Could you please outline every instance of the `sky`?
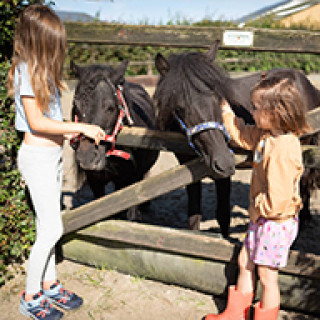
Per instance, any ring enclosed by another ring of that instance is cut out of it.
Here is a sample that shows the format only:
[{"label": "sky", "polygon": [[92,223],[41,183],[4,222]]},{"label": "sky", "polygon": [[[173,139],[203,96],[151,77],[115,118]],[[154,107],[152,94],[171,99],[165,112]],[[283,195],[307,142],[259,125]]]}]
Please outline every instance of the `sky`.
[{"label": "sky", "polygon": [[281,2],[278,0],[113,0],[113,2],[106,0],[54,0],[55,4],[54,9],[67,11],[84,12],[94,17],[99,16],[100,20],[113,21],[137,24],[144,22],[151,24],[165,24],[169,21],[179,21],[186,19],[191,22],[195,22],[208,18],[214,20],[235,20],[243,16],[253,12],[266,6]]}]

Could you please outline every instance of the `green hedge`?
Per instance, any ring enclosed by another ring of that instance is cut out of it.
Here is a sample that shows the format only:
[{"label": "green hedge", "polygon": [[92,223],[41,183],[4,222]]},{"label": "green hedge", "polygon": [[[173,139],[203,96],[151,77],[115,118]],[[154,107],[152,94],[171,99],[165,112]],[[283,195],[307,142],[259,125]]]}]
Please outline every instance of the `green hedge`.
[{"label": "green hedge", "polygon": [[0,285],[4,283],[7,278],[11,276],[19,262],[22,262],[24,258],[28,253],[28,249],[34,240],[35,233],[33,216],[26,200],[25,190],[20,178],[16,165],[16,155],[21,140],[14,128],[14,108],[11,99],[7,98],[7,94],[4,82],[5,77],[9,68],[9,62],[2,62],[0,65],[1,74],[0,93],[1,100],[0,111],[0,146],[2,146],[1,158],[0,185],[0,204],[1,208],[0,223],[0,244],[1,248],[0,257]]},{"label": "green hedge", "polygon": [[[307,74],[320,72],[320,55],[291,53],[257,52],[226,50],[219,50],[217,57],[221,66],[229,72],[238,71],[255,71],[268,70],[274,68],[293,68],[301,70]],[[125,59],[129,59],[129,62],[154,60],[155,55],[160,52],[167,57],[172,53],[176,53],[184,51],[189,51],[193,49],[183,49],[144,47],[133,46],[89,45],[70,43],[68,46],[68,53],[66,57],[65,65],[64,78],[69,79],[73,77],[69,69],[70,60],[83,65],[98,63],[108,63],[115,64]],[[147,65],[135,66],[134,63],[127,68],[127,75],[138,75],[147,74],[148,69]],[[235,58],[239,60],[235,62],[222,61],[231,58]],[[157,73],[153,65],[153,74]]]},{"label": "green hedge", "polygon": [[[268,70],[274,68],[293,68],[301,70],[308,74],[314,72],[319,72],[320,68],[320,55],[293,53],[253,52],[247,51],[225,50],[219,50],[218,54],[219,64],[229,72],[236,71],[253,71]],[[68,43],[68,50],[65,67],[64,78],[68,79],[73,77],[69,69],[70,60],[74,60],[77,63],[82,64],[105,63],[116,63],[128,58],[131,62],[153,60],[156,54],[160,51],[164,56],[168,56],[172,53],[176,53],[185,51],[189,51],[192,49],[183,49],[159,47],[124,46],[104,45],[93,45],[74,43]],[[281,22],[271,15],[258,20],[250,21],[246,26],[258,28],[269,28],[278,29],[283,28],[280,23]],[[179,24],[199,26],[226,26],[231,27],[236,25],[229,21],[218,21],[204,20],[200,22],[193,23],[183,20],[174,20],[167,24]],[[126,75],[139,75],[147,73],[147,65],[137,66],[129,65]],[[235,62],[223,62],[224,59],[236,58],[240,61]],[[305,29],[302,25],[293,25],[292,29]],[[157,73],[153,66],[153,73]],[[315,26],[312,30],[316,30]]]},{"label": "green hedge", "polygon": [[0,45],[1,49],[0,54],[0,207],[1,209],[0,222],[0,285],[3,285],[7,279],[13,276],[19,265],[29,253],[29,249],[35,238],[35,230],[33,214],[28,205],[25,189],[16,165],[16,156],[21,140],[14,127],[14,106],[12,101],[7,95],[6,80],[8,71],[10,67],[10,60],[12,53],[13,38],[16,19],[21,10],[31,3],[44,3],[44,1],[38,0],[29,1],[13,0],[11,1],[0,1]]}]

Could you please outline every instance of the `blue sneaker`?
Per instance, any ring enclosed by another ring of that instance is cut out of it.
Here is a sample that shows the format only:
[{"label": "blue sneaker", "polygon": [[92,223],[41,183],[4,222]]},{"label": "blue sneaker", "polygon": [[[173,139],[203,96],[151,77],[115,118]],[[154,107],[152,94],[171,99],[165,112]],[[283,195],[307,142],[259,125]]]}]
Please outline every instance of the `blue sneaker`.
[{"label": "blue sneaker", "polygon": [[50,288],[49,290],[43,290],[43,291],[45,295],[49,300],[50,301],[60,307],[67,310],[71,310],[79,308],[83,303],[83,299],[74,293],[67,290],[63,288],[63,287],[59,281],[56,281]]},{"label": "blue sneaker", "polygon": [[19,309],[22,314],[28,317],[30,317],[36,320],[57,320],[63,318],[63,313],[51,305],[41,291],[34,295],[32,301],[25,301],[25,292],[22,292],[20,299],[20,304]]}]

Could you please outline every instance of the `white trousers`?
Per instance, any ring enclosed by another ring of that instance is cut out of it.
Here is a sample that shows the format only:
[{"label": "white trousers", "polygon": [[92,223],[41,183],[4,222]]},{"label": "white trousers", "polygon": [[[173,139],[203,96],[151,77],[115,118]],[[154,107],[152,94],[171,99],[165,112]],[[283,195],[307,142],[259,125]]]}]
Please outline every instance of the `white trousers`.
[{"label": "white trousers", "polygon": [[60,207],[60,203],[62,180],[62,147],[43,147],[33,146],[22,143],[18,153],[18,167],[24,180],[29,190],[36,216],[36,240],[31,251],[28,263],[26,286],[26,294],[34,294],[40,291],[42,281],[56,280],[55,257],[55,245],[62,235],[63,229]]}]

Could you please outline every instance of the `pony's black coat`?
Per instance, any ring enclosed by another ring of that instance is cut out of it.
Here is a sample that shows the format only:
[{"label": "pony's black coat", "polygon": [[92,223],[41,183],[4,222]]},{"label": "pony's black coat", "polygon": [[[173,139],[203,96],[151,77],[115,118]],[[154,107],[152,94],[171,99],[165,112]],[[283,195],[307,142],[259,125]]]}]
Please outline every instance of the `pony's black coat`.
[{"label": "pony's black coat", "polygon": [[[252,107],[250,96],[251,89],[263,77],[276,77],[293,79],[308,109],[312,109],[320,105],[320,93],[310,82],[302,72],[292,69],[275,69],[265,72],[259,72],[248,76],[237,78],[232,78],[214,62],[219,43],[217,40],[207,53],[191,52],[170,56],[167,61],[161,54],[156,55],[155,63],[160,75],[154,98],[155,104],[158,112],[157,119],[157,126],[163,130],[172,130],[179,131],[180,129],[174,117],[174,113],[178,114],[189,127],[212,120],[221,121],[221,114],[220,105],[222,96],[229,102],[237,116],[241,117],[248,123],[254,123],[251,113]],[[194,143],[204,158],[207,165],[215,172],[214,163],[211,159],[222,157],[223,161],[228,161],[225,142],[219,138],[219,133],[210,131],[194,136]],[[225,237],[229,235],[230,213],[230,180],[227,169],[220,175],[220,179],[216,180],[217,202],[216,214],[222,233]],[[301,182],[301,191],[304,204],[302,211],[306,216],[310,217],[309,201],[311,188],[316,186],[318,180],[318,172],[314,170],[306,170]],[[201,214],[201,184],[199,182],[188,186],[189,208],[189,216]],[[318,136],[312,136],[312,140],[304,142],[318,144]],[[181,163],[188,160],[185,156],[177,155]]]},{"label": "pony's black coat", "polygon": [[[143,127],[151,129],[155,129],[155,113],[153,103],[149,95],[140,85],[125,81],[124,75],[127,67],[127,62],[123,62],[116,70],[107,65],[95,65],[84,67],[80,67],[72,63],[71,67],[79,80],[77,84],[73,101],[72,116],[73,120],[77,115],[78,121],[100,125],[105,131],[107,135],[112,133],[120,111],[118,107],[119,103],[116,94],[117,85],[123,85],[123,94],[135,126]],[[158,152],[144,149],[134,148],[120,148],[130,154],[130,160],[126,160],[115,156],[106,157],[106,152],[111,145],[102,143],[98,146],[88,139],[83,137],[80,142],[75,154],[76,160],[80,167],[85,171],[88,182],[96,198],[103,196],[105,193],[105,185],[109,182],[113,182],[116,190],[125,187],[142,179],[146,173],[155,162],[158,156]],[[134,212],[137,208],[131,208]]]}]

